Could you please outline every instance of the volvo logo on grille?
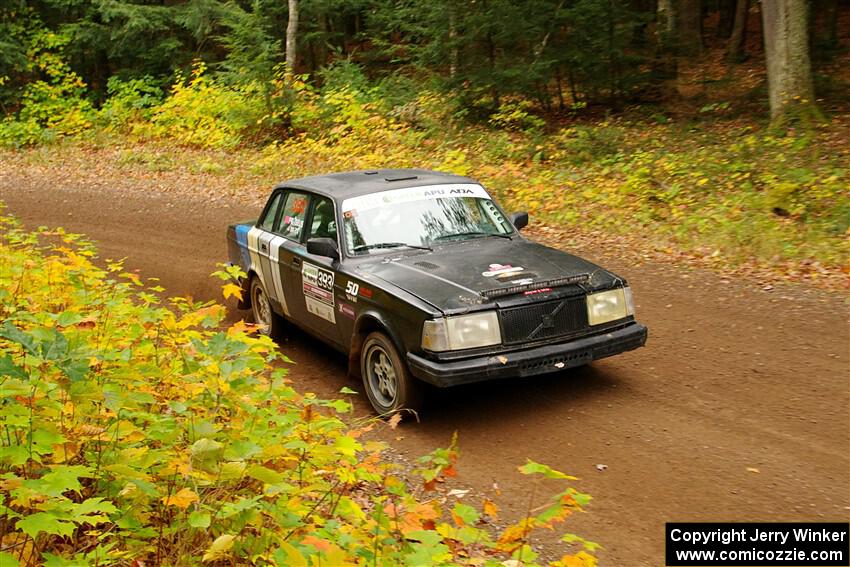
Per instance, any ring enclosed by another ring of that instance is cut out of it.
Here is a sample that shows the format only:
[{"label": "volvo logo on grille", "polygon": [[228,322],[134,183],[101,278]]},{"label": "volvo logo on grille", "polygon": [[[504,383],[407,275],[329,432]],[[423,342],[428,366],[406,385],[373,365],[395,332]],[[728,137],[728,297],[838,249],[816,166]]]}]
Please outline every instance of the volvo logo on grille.
[{"label": "volvo logo on grille", "polygon": [[550,329],[555,327],[553,316],[550,314],[541,316],[541,327],[544,329]]}]

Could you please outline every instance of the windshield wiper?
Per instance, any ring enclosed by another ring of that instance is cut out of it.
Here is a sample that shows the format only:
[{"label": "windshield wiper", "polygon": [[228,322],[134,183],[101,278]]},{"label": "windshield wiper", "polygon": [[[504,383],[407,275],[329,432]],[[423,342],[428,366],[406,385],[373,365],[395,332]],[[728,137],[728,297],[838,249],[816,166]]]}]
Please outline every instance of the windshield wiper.
[{"label": "windshield wiper", "polygon": [[489,236],[493,236],[502,238],[511,239],[511,235],[504,233],[493,233],[478,231],[473,231],[469,232],[449,234],[439,236],[434,239],[435,241],[452,238],[458,237],[473,236],[478,237]]},{"label": "windshield wiper", "polygon": [[434,250],[430,247],[400,242],[382,242],[380,243],[366,244],[353,247],[355,252],[373,249],[405,247],[430,251]]}]

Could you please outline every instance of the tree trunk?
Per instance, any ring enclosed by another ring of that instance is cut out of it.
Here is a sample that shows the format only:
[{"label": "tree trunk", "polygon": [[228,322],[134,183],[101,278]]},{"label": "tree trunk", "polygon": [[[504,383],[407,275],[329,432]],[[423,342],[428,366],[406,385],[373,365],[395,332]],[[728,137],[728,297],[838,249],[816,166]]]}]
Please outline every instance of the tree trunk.
[{"label": "tree trunk", "polygon": [[286,32],[286,66],[288,71],[294,73],[297,60],[297,36],[299,20],[299,0],[288,0],[288,22]]},{"label": "tree trunk", "polygon": [[450,61],[449,72],[450,78],[454,79],[457,75],[459,59],[458,37],[455,8],[453,4],[448,7],[449,24],[449,28],[448,32],[450,48]]},{"label": "tree trunk", "polygon": [[745,55],[745,43],[748,19],[749,19],[749,0],[737,0],[735,11],[734,26],[729,41],[727,51],[727,59],[729,62],[736,63],[742,60]]},{"label": "tree trunk", "polygon": [[701,0],[678,0],[679,7],[678,8],[676,38],[680,53],[688,55],[697,55],[701,53],[703,49],[702,30],[702,4]]},{"label": "tree trunk", "polygon": [[658,50],[657,63],[654,73],[660,80],[675,78],[677,74],[677,65],[675,57],[677,49],[676,42],[677,18],[677,5],[676,0],[658,0],[656,16],[657,20]]},{"label": "tree trunk", "polygon": [[657,7],[657,18],[659,35],[663,44],[669,45],[675,36],[677,27],[676,24],[677,20],[676,5],[675,0],[658,0]]},{"label": "tree trunk", "polygon": [[762,7],[765,49],[766,55],[771,123],[775,126],[783,126],[790,122],[808,122],[820,116],[814,104],[814,96],[812,83],[807,20],[807,0],[762,0]]}]

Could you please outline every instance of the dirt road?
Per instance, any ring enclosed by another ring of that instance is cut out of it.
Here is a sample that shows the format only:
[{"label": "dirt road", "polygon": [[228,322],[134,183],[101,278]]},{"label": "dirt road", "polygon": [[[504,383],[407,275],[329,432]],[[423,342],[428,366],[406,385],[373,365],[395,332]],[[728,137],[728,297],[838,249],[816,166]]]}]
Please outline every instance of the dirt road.
[{"label": "dirt road", "polygon": [[[841,295],[783,287],[764,292],[759,285],[710,273],[650,264],[635,266],[604,257],[597,249],[580,251],[628,277],[635,291],[639,319],[651,329],[648,347],[582,369],[534,379],[505,381],[435,392],[421,422],[384,433],[400,453],[412,457],[448,444],[453,431],[459,431],[461,454],[458,482],[480,493],[497,481],[503,494],[497,499],[505,515],[517,516],[527,509],[529,485],[515,469],[529,457],[580,477],[576,487],[595,496],[587,514],[569,520],[567,529],[602,544],[601,563],[610,566],[662,565],[665,521],[847,521],[850,511],[850,419],[847,302]],[[0,199],[29,226],[59,225],[94,237],[104,257],[128,257],[127,266],[159,278],[169,292],[203,298],[218,297],[217,283],[206,277],[225,256],[224,227],[230,222],[255,216],[262,190],[252,197],[195,200],[143,186],[117,188],[62,176],[62,172],[45,167],[21,172],[7,167],[0,176]],[[280,346],[296,363],[290,374],[301,389],[332,397],[347,383],[344,360],[316,341],[294,331]],[[365,400],[357,399],[356,412],[368,414]]]}]

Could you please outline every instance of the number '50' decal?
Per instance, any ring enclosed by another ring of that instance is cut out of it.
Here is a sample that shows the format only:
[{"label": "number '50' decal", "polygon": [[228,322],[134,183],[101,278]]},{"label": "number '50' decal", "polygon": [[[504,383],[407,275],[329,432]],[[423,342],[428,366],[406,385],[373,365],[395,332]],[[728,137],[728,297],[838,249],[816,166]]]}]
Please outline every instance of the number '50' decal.
[{"label": "number '50' decal", "polygon": [[350,282],[347,282],[346,290],[346,294],[352,295],[353,296],[357,296],[359,292],[359,284],[356,283],[352,281],[348,281]]}]

